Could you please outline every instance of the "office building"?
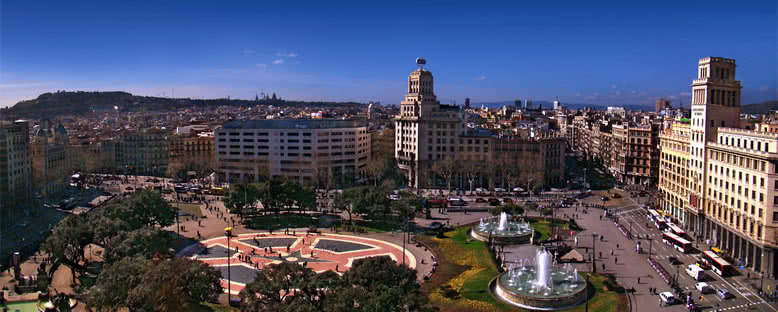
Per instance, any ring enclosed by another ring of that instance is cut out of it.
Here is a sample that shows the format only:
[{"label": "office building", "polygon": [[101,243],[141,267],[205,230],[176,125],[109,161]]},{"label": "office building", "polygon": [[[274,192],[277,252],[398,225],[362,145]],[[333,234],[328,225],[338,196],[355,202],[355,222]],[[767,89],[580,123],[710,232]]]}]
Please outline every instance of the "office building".
[{"label": "office building", "polygon": [[306,184],[322,186],[351,181],[360,174],[370,157],[371,137],[365,122],[353,120],[251,120],[229,121],[215,131],[215,143],[217,174],[217,181],[230,183],[263,181],[269,177],[283,177]]}]

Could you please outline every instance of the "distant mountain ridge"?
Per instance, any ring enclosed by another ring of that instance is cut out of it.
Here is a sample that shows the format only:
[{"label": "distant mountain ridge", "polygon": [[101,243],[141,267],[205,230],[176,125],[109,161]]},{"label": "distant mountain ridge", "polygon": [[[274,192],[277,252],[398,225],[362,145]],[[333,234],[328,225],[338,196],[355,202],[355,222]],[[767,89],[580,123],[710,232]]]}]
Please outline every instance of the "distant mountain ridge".
[{"label": "distant mountain ridge", "polygon": [[97,111],[114,110],[114,106],[120,111],[166,111],[189,107],[216,106],[251,106],[260,104],[295,107],[312,106],[326,107],[330,106],[345,107],[360,107],[364,104],[353,102],[309,102],[266,98],[257,100],[217,99],[164,98],[160,97],[140,96],[120,91],[93,92],[77,91],[60,91],[58,92],[40,94],[37,99],[21,101],[10,107],[3,109],[2,113],[4,117],[24,118],[49,118],[64,115],[79,115]]},{"label": "distant mountain ridge", "polygon": [[741,108],[742,113],[753,114],[765,114],[771,111],[778,110],[778,100],[772,100],[759,103],[746,105],[742,105]]}]

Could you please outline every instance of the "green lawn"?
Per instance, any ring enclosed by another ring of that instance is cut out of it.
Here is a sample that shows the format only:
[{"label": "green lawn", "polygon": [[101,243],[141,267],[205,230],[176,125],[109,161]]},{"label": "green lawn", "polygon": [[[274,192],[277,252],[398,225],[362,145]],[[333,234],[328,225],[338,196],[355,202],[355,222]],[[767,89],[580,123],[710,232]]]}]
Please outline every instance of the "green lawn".
[{"label": "green lawn", "polygon": [[[429,241],[436,245],[441,257],[456,264],[468,268],[463,272],[444,282],[430,293],[430,300],[440,307],[442,311],[523,311],[496,299],[488,290],[488,283],[498,275],[498,270],[488,251],[485,243],[470,239],[468,232],[469,227],[460,227],[453,231],[445,233],[446,238],[430,238]],[[623,289],[617,286],[613,280],[607,283],[609,287],[607,292],[603,287],[610,277],[603,275],[594,275],[589,282],[593,286],[594,294],[589,301],[589,311],[600,312],[613,312],[625,310],[627,305]],[[543,240],[547,237],[550,225],[549,221],[539,220],[533,224]],[[446,298],[441,290],[449,287],[454,290],[459,296],[455,298]],[[576,312],[585,311],[587,306],[583,305],[566,311]]]},{"label": "green lawn", "polygon": [[170,203],[173,208],[177,208],[184,212],[196,217],[202,217],[203,215],[200,208],[200,205],[196,204],[186,203]]},{"label": "green lawn", "polygon": [[312,225],[317,225],[318,223],[316,219],[309,215],[274,214],[275,215],[254,216],[247,222],[246,226],[251,229],[256,230],[276,230],[288,228],[306,228]]},{"label": "green lawn", "polygon": [[[358,232],[371,232],[375,233],[397,231],[402,231],[402,225],[398,223],[391,220],[354,220],[353,231]],[[347,230],[344,224],[342,223],[337,226],[338,230],[343,231]]]}]

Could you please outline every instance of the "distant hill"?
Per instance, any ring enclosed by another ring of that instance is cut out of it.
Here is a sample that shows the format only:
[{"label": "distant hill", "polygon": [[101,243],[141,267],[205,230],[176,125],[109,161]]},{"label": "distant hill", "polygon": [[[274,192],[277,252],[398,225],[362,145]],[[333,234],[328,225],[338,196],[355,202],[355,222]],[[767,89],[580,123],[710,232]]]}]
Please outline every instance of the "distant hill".
[{"label": "distant hill", "polygon": [[770,100],[772,101],[767,101],[759,103],[754,104],[742,105],[741,108],[742,113],[753,114],[765,114],[769,112],[769,111],[778,110],[778,100]]},{"label": "distant hill", "polygon": [[[578,109],[591,108],[597,110],[604,110],[609,105],[599,104],[564,103],[561,105],[569,109]],[[511,106],[515,105],[513,101],[500,101],[496,102],[487,102],[473,103],[471,107],[480,108],[482,105],[488,108],[502,108],[504,105]],[[619,106],[631,111],[650,111],[654,109],[654,107],[649,105],[635,105],[630,104],[626,105],[612,105],[615,106]],[[538,108],[538,105],[542,105],[542,108],[547,109],[553,108],[553,103],[546,101],[532,101],[532,108]]]},{"label": "distant hill", "polygon": [[203,106],[252,106],[260,104],[293,107],[324,107],[335,106],[343,108],[363,106],[363,104],[352,102],[309,102],[275,99],[246,100],[228,99],[206,99],[168,98],[141,96],[119,91],[99,92],[87,92],[81,91],[69,92],[62,91],[53,93],[45,93],[32,100],[21,101],[10,107],[2,110],[2,114],[7,117],[20,118],[49,118],[62,115],[79,115],[94,112],[113,110],[115,105],[119,111],[168,111],[180,108]]}]

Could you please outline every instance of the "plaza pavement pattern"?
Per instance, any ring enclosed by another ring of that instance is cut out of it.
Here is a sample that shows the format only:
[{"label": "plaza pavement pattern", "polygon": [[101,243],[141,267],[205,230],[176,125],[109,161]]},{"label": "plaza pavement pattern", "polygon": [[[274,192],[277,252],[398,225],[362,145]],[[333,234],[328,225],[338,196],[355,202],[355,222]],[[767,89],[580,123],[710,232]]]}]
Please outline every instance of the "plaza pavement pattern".
[{"label": "plaza pavement pattern", "polygon": [[222,273],[222,286],[227,290],[227,269],[229,261],[231,284],[230,290],[232,294],[237,294],[249,283],[253,281],[258,271],[270,264],[286,262],[302,264],[317,272],[332,270],[341,273],[347,271],[357,259],[381,256],[388,256],[400,264],[405,257],[405,262],[411,270],[416,268],[416,258],[408,249],[403,256],[402,247],[387,241],[363,237],[327,233],[317,234],[296,233],[292,234],[277,233],[273,234],[256,232],[234,235],[229,241],[230,249],[228,258],[227,240],[225,236],[208,239],[191,245],[180,252],[179,256],[189,257],[211,265]]}]

